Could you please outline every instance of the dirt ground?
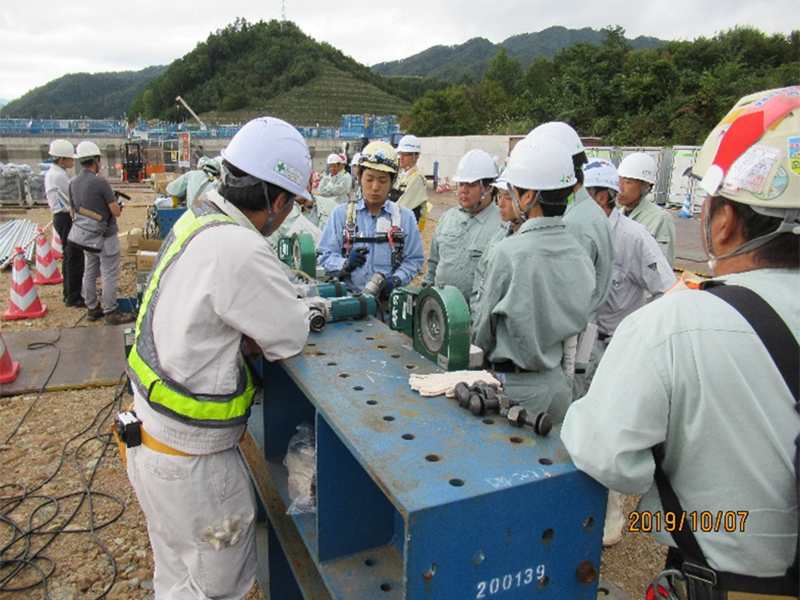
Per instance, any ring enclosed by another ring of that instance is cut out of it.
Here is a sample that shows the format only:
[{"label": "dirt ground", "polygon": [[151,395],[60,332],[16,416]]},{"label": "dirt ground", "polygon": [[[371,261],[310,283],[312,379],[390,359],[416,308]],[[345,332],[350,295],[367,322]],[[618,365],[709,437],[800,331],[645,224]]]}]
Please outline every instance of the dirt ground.
[{"label": "dirt ground", "polygon": [[[0,600],[43,598],[74,600],[109,598],[124,600],[149,600],[152,596],[152,554],[149,547],[146,524],[107,428],[113,415],[129,397],[118,387],[101,387],[27,394],[0,399]],[[614,583],[633,600],[643,598],[646,587],[663,564],[664,552],[647,534],[625,532],[621,544],[603,551],[600,578]],[[56,340],[60,329],[75,327],[104,327],[102,320],[93,324],[84,319],[85,310],[65,307],[61,299],[61,285],[36,286],[40,300],[49,306],[47,314],[38,320],[2,321],[2,332],[52,330]],[[121,233],[143,225],[154,193],[145,188],[123,190],[131,196],[119,221]],[[125,253],[125,240],[119,286],[119,297],[136,295],[135,255]],[[436,208],[423,234],[424,247],[428,249],[437,219],[445,209],[458,203],[453,193],[429,194]],[[0,222],[21,217],[45,226],[52,218],[46,207],[19,211],[0,210]],[[8,307],[11,273],[9,268],[0,274],[0,299],[3,311]],[[255,587],[246,600],[261,600],[262,596]],[[626,513],[634,508],[636,498],[626,498]],[[53,352],[52,346],[30,351]]]}]

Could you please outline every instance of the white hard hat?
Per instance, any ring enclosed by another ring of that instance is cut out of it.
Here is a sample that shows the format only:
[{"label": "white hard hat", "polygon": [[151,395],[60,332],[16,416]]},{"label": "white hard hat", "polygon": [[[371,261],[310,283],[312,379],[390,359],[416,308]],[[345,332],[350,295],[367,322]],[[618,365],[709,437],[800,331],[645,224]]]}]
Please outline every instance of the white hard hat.
[{"label": "white hard hat", "polygon": [[72,143],[66,140],[58,139],[51,142],[49,149],[49,154],[54,157],[59,158],[75,158],[75,149]]},{"label": "white hard hat", "polygon": [[542,124],[533,129],[526,137],[530,139],[535,139],[539,136],[543,135],[551,137],[561,143],[569,151],[571,156],[578,154],[586,151],[578,134],[569,124],[559,121],[551,121]]},{"label": "white hard hat", "polygon": [[620,191],[619,186],[619,176],[616,168],[611,161],[603,158],[593,158],[583,167],[584,179],[584,186],[588,188],[608,188],[612,189],[618,193]]},{"label": "white hard hat", "polygon": [[[764,91],[743,97],[714,129],[704,143],[693,168],[693,175],[702,179],[701,186],[707,193],[749,205],[758,212],[770,216],[784,216],[786,209],[795,210],[800,209],[800,152],[797,148],[800,143],[800,85]],[[740,146],[741,139],[754,140],[745,147]]]},{"label": "white hard hat", "polygon": [[453,177],[454,182],[460,182],[471,183],[479,180],[490,179],[495,179],[497,175],[497,168],[491,156],[483,150],[479,149],[473,149],[466,153],[459,162],[456,173]]},{"label": "white hard hat", "polygon": [[361,153],[357,153],[352,157],[351,162],[351,166],[358,166],[361,157]]},{"label": "white hard hat", "polygon": [[300,196],[308,200],[312,199],[306,188],[312,168],[311,156],[306,143],[301,134],[290,124],[280,119],[272,117],[259,117],[248,122],[236,133],[222,153],[223,158],[237,168],[254,177],[278,186],[294,196]]},{"label": "white hard hat", "polygon": [[656,164],[654,159],[648,154],[641,152],[635,152],[625,157],[621,162],[618,168],[618,176],[622,177],[644,181],[652,185],[656,183]]},{"label": "white hard hat", "polygon": [[413,135],[406,135],[398,141],[397,152],[410,153],[421,153],[422,144],[420,139]]},{"label": "white hard hat", "polygon": [[505,184],[509,183],[513,186],[521,189],[538,191],[557,190],[573,186],[577,181],[571,156],[566,148],[553,138],[543,136],[535,140],[525,139],[518,143],[512,151],[506,168],[495,186],[501,189],[505,189]]},{"label": "white hard hat", "polygon": [[101,156],[101,152],[98,146],[94,142],[88,141],[83,141],[78,144],[76,149],[75,158],[79,160],[90,157]]},{"label": "white hard hat", "polygon": [[341,154],[331,153],[327,158],[327,164],[346,164],[346,159]]}]

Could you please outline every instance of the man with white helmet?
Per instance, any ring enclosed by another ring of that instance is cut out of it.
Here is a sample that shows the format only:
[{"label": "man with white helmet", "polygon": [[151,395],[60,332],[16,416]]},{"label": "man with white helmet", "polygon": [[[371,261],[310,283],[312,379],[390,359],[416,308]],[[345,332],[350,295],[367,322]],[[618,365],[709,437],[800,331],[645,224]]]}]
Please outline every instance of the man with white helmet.
[{"label": "man with white helmet", "polygon": [[358,165],[362,154],[358,152],[353,155],[350,165],[351,173],[351,182],[350,198],[354,198],[357,194],[357,190],[359,178],[359,169]]},{"label": "man with white helmet", "polygon": [[349,192],[352,186],[352,178],[346,170],[346,158],[340,154],[332,153],[327,158],[327,163],[328,173],[324,174],[319,183],[317,195],[333,199],[338,204],[344,204],[348,202],[350,197]]},{"label": "man with white helmet", "polygon": [[127,449],[127,472],[146,518],[155,561],[155,598],[197,599],[218,598],[241,599],[251,590],[256,574],[255,539],[256,503],[250,478],[235,445],[245,430],[255,391],[253,377],[242,355],[261,355],[269,361],[283,360],[302,351],[308,336],[308,311],[284,273],[282,265],[265,238],[279,226],[295,203],[294,196],[309,196],[306,188],[311,171],[311,157],[304,139],[294,127],[279,119],[264,116],[245,123],[223,151],[222,180],[219,190],[210,190],[205,201],[189,209],[176,223],[163,244],[144,295],[133,348],[128,359],[128,373],[133,384],[135,416],[143,443]]},{"label": "man with white helmet", "polygon": [[[595,365],[600,361],[618,325],[625,317],[646,304],[648,295],[655,299],[667,292],[676,282],[675,276],[654,238],[644,226],[621,214],[614,204],[619,190],[619,178],[614,164],[604,159],[592,159],[584,168],[584,185],[589,194],[608,217],[612,226],[615,251],[613,280],[610,293],[598,317],[598,336],[594,347]],[[611,546],[621,541],[623,527],[626,522],[622,513],[621,494],[610,491],[603,540],[604,546]]]},{"label": "man with white helmet", "polygon": [[445,212],[439,220],[431,242],[426,271],[422,281],[426,285],[445,284],[457,286],[468,302],[473,289],[476,269],[483,255],[494,241],[503,235],[499,210],[494,202],[497,192],[492,185],[496,177],[496,167],[490,155],[483,150],[475,149],[466,153],[459,163],[453,180],[458,183],[457,191],[460,205]]},{"label": "man with white helmet", "polygon": [[199,159],[196,170],[188,171],[167,185],[166,193],[190,207],[203,200],[208,192],[218,187],[221,170],[221,165],[217,160],[203,156]]},{"label": "man with white helmet", "polygon": [[490,369],[499,374],[509,397],[520,401],[525,408],[533,412],[548,411],[555,422],[560,422],[572,398],[571,382],[562,366],[564,342],[586,328],[596,278],[590,259],[574,237],[566,231],[562,216],[576,180],[571,156],[565,147],[548,136],[534,141],[523,141],[514,148],[503,176],[496,183],[501,204],[511,204],[519,224],[512,234],[495,243],[486,256],[485,275],[479,286],[473,314],[473,343],[483,350]]},{"label": "man with white helmet", "polygon": [[425,177],[418,163],[422,145],[421,140],[413,135],[406,135],[400,139],[397,148],[397,152],[399,164],[399,173],[394,182],[391,199],[411,210],[418,222],[422,217],[427,204],[427,185]]},{"label": "man with white helmet", "polygon": [[762,92],[742,98],[707,137],[692,171],[707,194],[702,213],[702,239],[716,277],[699,285],[682,285],[631,315],[619,325],[586,396],[570,407],[561,436],[577,467],[610,488],[626,494],[644,494],[629,524],[654,533],[656,540],[669,546],[668,567],[683,570],[690,600],[746,598],[798,598],[798,470],[800,418],[797,411],[800,320],[800,171],[797,161],[800,132],[800,86]]},{"label": "man with white helmet", "polygon": [[396,151],[386,142],[372,142],[363,149],[359,166],[359,182],[360,198],[335,208],[328,221],[318,246],[319,255],[318,264],[330,275],[339,276],[352,292],[361,292],[378,272],[383,276],[382,299],[386,300],[395,287],[406,285],[419,273],[425,259],[420,234],[412,212],[389,200],[389,193],[398,169]]},{"label": "man with white helmet", "polygon": [[69,141],[61,139],[51,142],[48,153],[55,159],[45,176],[45,193],[53,218],[53,227],[62,241],[63,253],[62,269],[63,283],[63,300],[67,307],[86,308],[82,293],[82,283],[84,268],[84,255],[82,249],[69,244],[68,237],[72,224],[72,207],[69,195],[70,178],[66,170],[74,167],[75,149]]},{"label": "man with white helmet", "polygon": [[624,214],[647,228],[659,244],[671,267],[674,267],[675,259],[676,228],[673,216],[667,211],[657,206],[646,198],[656,182],[656,163],[650,155],[642,152],[636,152],[624,157],[618,168],[620,191],[617,198],[617,204],[624,210]]},{"label": "man with white helmet", "polygon": [[596,360],[590,353],[596,337],[596,324],[600,311],[609,295],[614,268],[614,247],[612,230],[608,219],[601,209],[591,199],[584,186],[583,167],[588,161],[583,144],[578,134],[569,124],[559,121],[552,121],[537,126],[527,135],[528,139],[535,140],[543,136],[552,138],[564,145],[571,154],[576,180],[573,190],[573,197],[564,214],[563,221],[567,231],[575,237],[587,253],[593,265],[595,273],[595,288],[588,318],[589,326],[579,339],[578,356],[587,356],[589,361],[576,363],[573,381],[573,399],[583,395],[588,374],[592,370]]},{"label": "man with white helmet", "polygon": [[[101,152],[97,145],[90,141],[83,141],[78,144],[75,157],[81,166],[81,172],[71,180],[69,187],[69,196],[74,211],[93,215],[108,225],[103,238],[103,247],[99,253],[85,251],[85,265],[82,286],[83,296],[87,310],[87,319],[92,322],[103,318],[106,325],[117,325],[131,322],[136,318],[132,313],[120,313],[117,301],[117,287],[121,255],[117,219],[121,214],[122,209],[109,183],[101,175]],[[97,286],[97,278],[102,276],[102,303],[98,297]]]}]

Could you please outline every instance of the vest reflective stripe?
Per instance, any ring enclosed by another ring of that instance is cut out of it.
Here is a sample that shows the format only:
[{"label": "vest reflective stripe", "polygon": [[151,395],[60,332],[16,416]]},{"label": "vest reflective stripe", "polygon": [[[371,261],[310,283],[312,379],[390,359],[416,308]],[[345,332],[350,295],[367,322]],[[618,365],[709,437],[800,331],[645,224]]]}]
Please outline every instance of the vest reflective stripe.
[{"label": "vest reflective stripe", "polygon": [[202,231],[214,226],[236,225],[235,221],[206,201],[190,209],[179,219],[172,229],[160,252],[140,309],[134,345],[128,359],[128,372],[133,383],[155,411],[192,425],[207,427],[226,427],[241,424],[247,420],[255,390],[251,374],[244,365],[240,371],[236,390],[229,394],[195,394],[164,375],[156,352],[152,330],[153,313],[159,296],[160,277],[182,254],[191,240]]}]

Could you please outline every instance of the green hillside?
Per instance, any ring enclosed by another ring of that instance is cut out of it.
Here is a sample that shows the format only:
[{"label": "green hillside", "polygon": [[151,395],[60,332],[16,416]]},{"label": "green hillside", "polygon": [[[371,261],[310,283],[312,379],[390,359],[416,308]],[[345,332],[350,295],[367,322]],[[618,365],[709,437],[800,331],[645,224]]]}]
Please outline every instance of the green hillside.
[{"label": "green hillside", "polygon": [[33,90],[10,102],[0,109],[0,116],[8,118],[58,118],[65,119],[82,118],[105,119],[122,119],[128,112],[132,101],[158,76],[167,68],[163,66],[152,66],[139,71],[110,72],[94,74],[82,73],[65,75]]},{"label": "green hillside", "polygon": [[321,73],[306,84],[262,102],[256,108],[237,111],[233,113],[213,112],[207,115],[210,121],[220,123],[235,120],[242,121],[265,114],[278,117],[296,125],[339,127],[343,114],[403,115],[410,109],[411,104],[387,93],[373,85],[357,79],[350,74],[342,71],[327,63],[320,66]]},{"label": "green hillside", "polygon": [[[462,80],[480,81],[489,68],[492,60],[501,48],[505,48],[509,55],[519,61],[523,69],[527,69],[535,58],[553,59],[559,51],[579,43],[584,43],[600,46],[604,38],[604,31],[585,28],[576,30],[554,25],[539,32],[521,34],[510,37],[499,44],[495,44],[484,38],[473,38],[462,44],[451,46],[434,46],[412,56],[400,60],[375,64],[371,70],[386,76],[405,76],[434,77],[450,82]],[[657,47],[665,43],[657,38],[640,36],[633,40],[627,40],[631,48],[637,50]]]}]

